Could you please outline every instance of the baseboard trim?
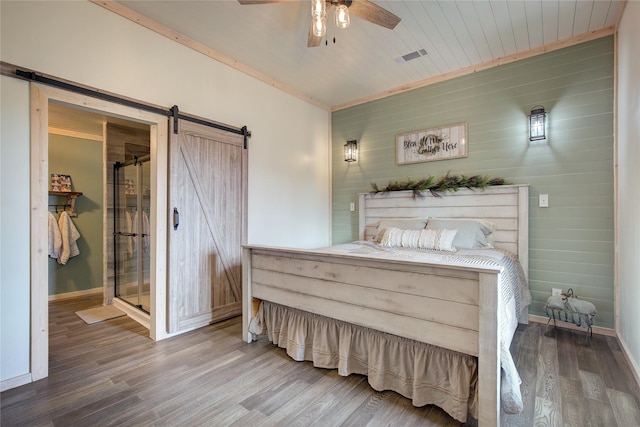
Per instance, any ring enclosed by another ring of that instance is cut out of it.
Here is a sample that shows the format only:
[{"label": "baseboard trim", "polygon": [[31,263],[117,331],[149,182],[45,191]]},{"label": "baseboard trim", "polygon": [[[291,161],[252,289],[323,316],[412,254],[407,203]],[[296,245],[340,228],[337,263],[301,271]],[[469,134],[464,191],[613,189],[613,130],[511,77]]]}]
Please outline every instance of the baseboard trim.
[{"label": "baseboard trim", "polygon": [[636,381],[636,382],[640,387],[640,368],[636,362],[631,356],[631,352],[630,352],[628,347],[620,334],[617,335],[618,340],[623,350],[623,353],[626,359],[630,366]]},{"label": "baseboard trim", "polygon": [[4,380],[0,381],[0,392],[4,392],[4,391],[24,385],[32,382],[32,377],[31,373],[27,373],[19,376]]},{"label": "baseboard trim", "polygon": [[[616,331],[614,329],[596,326],[592,326],[593,333],[606,336],[617,337]],[[561,321],[556,321],[556,326],[561,328],[585,332],[586,328],[579,327],[572,323],[565,322]],[[529,321],[546,324],[549,319],[543,316],[528,314]]]},{"label": "baseboard trim", "polygon": [[103,294],[104,288],[99,286],[98,288],[94,288],[87,290],[69,292],[61,294],[49,295],[48,301],[54,301],[63,300],[80,297],[85,296],[89,296],[97,294]]}]

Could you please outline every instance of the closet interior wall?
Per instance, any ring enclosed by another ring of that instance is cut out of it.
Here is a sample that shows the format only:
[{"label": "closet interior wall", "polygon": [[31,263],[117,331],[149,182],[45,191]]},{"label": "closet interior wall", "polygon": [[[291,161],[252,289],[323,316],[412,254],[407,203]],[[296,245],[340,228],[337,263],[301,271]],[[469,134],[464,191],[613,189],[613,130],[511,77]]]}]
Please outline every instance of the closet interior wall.
[{"label": "closet interior wall", "polygon": [[75,242],[80,253],[71,257],[69,252],[59,260],[55,253],[49,253],[47,286],[49,299],[66,298],[77,293],[102,292],[104,276],[103,240],[104,236],[103,218],[104,184],[102,172],[104,151],[102,133],[102,127],[99,126],[100,134],[93,138],[81,138],[61,128],[50,127],[48,135],[48,175],[57,174],[69,175],[71,179],[71,192],[52,192],[53,186],[49,182],[48,209],[58,225],[62,211],[67,211],[71,216],[70,221],[79,233],[80,237]]}]

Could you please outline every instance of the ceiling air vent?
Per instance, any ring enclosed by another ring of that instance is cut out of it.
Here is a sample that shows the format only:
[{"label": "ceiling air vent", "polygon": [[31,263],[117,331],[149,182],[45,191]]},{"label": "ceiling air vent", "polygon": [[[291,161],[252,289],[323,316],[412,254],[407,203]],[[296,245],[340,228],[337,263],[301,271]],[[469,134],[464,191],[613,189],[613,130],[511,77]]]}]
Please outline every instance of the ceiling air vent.
[{"label": "ceiling air vent", "polygon": [[410,61],[427,55],[427,51],[424,49],[421,49],[414,51],[395,58],[396,63],[401,63]]}]

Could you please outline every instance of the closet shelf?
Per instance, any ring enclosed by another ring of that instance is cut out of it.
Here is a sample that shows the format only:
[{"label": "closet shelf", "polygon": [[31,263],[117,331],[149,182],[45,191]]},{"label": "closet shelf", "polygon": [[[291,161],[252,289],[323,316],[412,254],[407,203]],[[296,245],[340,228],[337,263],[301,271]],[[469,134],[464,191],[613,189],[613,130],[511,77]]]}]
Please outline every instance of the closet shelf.
[{"label": "closet shelf", "polygon": [[67,197],[68,200],[67,207],[68,205],[67,212],[70,216],[74,217],[78,216],[75,210],[75,204],[77,197],[82,195],[82,192],[69,192],[53,191],[49,191],[49,196],[54,196]]}]

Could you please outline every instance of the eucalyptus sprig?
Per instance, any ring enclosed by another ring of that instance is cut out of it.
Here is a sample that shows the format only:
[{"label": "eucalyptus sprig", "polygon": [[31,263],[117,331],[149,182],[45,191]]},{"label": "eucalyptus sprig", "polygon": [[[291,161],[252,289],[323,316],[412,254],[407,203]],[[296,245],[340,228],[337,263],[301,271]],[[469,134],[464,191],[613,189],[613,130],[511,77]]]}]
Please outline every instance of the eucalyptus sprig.
[{"label": "eucalyptus sprig", "polygon": [[385,193],[393,191],[413,191],[413,197],[422,197],[424,192],[429,191],[434,197],[441,197],[441,193],[446,192],[456,192],[459,188],[478,189],[483,189],[489,186],[506,185],[511,184],[503,178],[477,175],[470,176],[460,175],[451,175],[449,172],[438,180],[433,176],[417,180],[408,179],[405,181],[399,181],[391,182],[385,187],[380,189],[376,183],[371,183],[372,189],[371,193]]}]

